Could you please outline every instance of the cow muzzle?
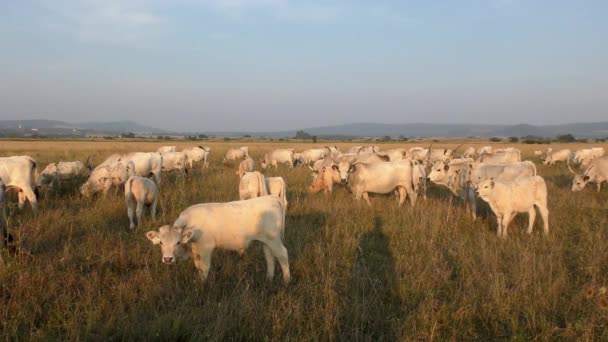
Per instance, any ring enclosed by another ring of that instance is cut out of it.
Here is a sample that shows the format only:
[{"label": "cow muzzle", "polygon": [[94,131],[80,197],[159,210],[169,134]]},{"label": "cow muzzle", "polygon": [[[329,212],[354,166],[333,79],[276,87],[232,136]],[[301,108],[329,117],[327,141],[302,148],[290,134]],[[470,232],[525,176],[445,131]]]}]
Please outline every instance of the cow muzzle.
[{"label": "cow muzzle", "polygon": [[175,258],[173,257],[163,257],[162,262],[163,260],[163,263],[167,264],[171,264],[175,263]]},{"label": "cow muzzle", "polygon": [[341,181],[341,183],[345,183],[344,184],[348,183],[348,179],[346,178],[342,178]]}]

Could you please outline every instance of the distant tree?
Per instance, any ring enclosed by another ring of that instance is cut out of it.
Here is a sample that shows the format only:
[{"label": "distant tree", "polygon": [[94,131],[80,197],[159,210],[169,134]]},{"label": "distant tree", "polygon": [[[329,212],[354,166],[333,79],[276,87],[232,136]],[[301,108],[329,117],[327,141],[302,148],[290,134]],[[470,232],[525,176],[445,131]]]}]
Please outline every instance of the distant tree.
[{"label": "distant tree", "polygon": [[403,135],[399,135],[399,140],[402,141],[408,141],[408,138]]},{"label": "distant tree", "polygon": [[203,140],[208,139],[208,136],[204,134],[199,134],[198,137],[198,139],[202,139]]},{"label": "distant tree", "polygon": [[233,140],[229,137],[224,137],[223,139],[224,141],[228,141]]},{"label": "distant tree", "polygon": [[302,130],[298,130],[296,133],[295,137],[296,139],[300,139],[307,140],[312,138],[312,136],[306,132]]},{"label": "distant tree", "polygon": [[251,135],[250,134],[246,134],[242,137],[249,138],[251,138]]},{"label": "distant tree", "polygon": [[124,138],[135,138],[135,134],[133,132],[129,132],[127,133],[123,133],[121,136]]},{"label": "distant tree", "polygon": [[497,137],[491,137],[489,140],[492,142],[501,142],[502,140],[501,138]]},{"label": "distant tree", "polygon": [[313,143],[317,143],[318,142],[318,138],[316,135],[312,137],[312,141]]},{"label": "distant tree", "polygon": [[390,141],[393,139],[389,136],[387,135],[383,137],[382,140],[383,141]]},{"label": "distant tree", "polygon": [[556,137],[556,140],[559,142],[565,143],[574,142],[576,141],[575,137],[571,134],[561,134]]},{"label": "distant tree", "polygon": [[519,138],[517,137],[511,136],[513,137],[509,137],[509,142],[514,143],[515,143],[519,142]]},{"label": "distant tree", "polygon": [[171,140],[173,139],[169,136],[164,136],[163,139],[166,140]]}]

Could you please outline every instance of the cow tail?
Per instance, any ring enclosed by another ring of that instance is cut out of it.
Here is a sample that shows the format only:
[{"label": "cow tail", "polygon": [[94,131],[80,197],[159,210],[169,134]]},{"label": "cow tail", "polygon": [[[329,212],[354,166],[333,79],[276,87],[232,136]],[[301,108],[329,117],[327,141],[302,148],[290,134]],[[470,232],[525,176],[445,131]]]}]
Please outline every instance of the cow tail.
[{"label": "cow tail", "polygon": [[534,171],[534,174],[532,175],[537,176],[537,170],[536,165],[532,162],[530,162],[531,165]]},{"label": "cow tail", "polygon": [[33,159],[29,158],[31,159],[29,159],[32,164],[31,167],[33,180],[32,178],[32,181],[35,198],[37,199],[40,197],[39,192],[39,190],[37,186],[37,182],[39,177],[39,174],[37,166],[37,162]]},{"label": "cow tail", "polygon": [[268,190],[266,185],[265,176],[258,172],[257,176],[258,182],[258,187],[260,192],[260,196],[264,196],[268,195]]},{"label": "cow tail", "polygon": [[125,184],[125,195],[127,202],[127,206],[129,202],[130,201],[134,199],[134,197],[131,190],[132,186],[132,182],[134,181],[134,178],[131,176],[127,181]]}]

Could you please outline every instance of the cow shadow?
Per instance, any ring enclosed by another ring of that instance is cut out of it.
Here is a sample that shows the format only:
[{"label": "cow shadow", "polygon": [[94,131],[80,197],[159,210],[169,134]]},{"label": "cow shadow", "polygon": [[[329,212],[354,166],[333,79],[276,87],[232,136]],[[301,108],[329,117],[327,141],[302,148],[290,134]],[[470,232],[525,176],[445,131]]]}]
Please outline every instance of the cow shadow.
[{"label": "cow shadow", "polygon": [[570,189],[572,186],[572,182],[573,176],[569,174],[560,174],[562,175],[548,176],[544,177],[546,181],[551,183],[555,185],[557,187],[563,189]]},{"label": "cow shadow", "polygon": [[341,297],[339,320],[335,328],[335,334],[338,340],[397,340],[401,333],[401,322],[404,316],[403,302],[399,295],[394,258],[390,250],[389,240],[383,230],[381,217],[376,217],[373,230],[363,234],[360,240],[354,263],[352,267],[350,280]]}]

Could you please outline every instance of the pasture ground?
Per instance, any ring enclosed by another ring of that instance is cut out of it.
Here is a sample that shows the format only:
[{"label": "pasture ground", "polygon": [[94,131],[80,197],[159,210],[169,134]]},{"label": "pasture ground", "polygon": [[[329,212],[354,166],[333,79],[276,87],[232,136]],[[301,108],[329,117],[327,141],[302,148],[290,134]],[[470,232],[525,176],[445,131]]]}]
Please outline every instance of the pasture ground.
[{"label": "pasture ground", "polygon": [[[430,185],[428,200],[397,208],[394,196],[372,196],[373,208],[354,202],[349,193],[340,186],[330,197],[306,192],[312,176],[307,168],[265,170],[264,174],[284,176],[289,190],[285,243],[289,253],[293,283],[283,286],[278,266],[273,283],[265,280],[265,262],[260,244],[253,243],[242,258],[235,252],[215,251],[209,280],[202,285],[190,260],[170,267],[161,263],[160,249],[145,238],[145,232],[173,222],[182,210],[195,203],[238,200],[238,181],[234,164],[223,166],[220,160],[227,148],[247,144],[257,164],[262,153],[281,147],[309,148],[314,145],[288,142],[208,142],[212,148],[210,168],[203,171],[197,165],[190,180],[174,175],[164,175],[157,218],[151,219],[146,215],[144,225],[135,231],[129,231],[123,192],[91,200],[80,199],[76,185],[64,184],[54,193],[46,192],[39,205],[39,214],[34,217],[30,210],[9,209],[9,228],[16,241],[17,255],[4,255],[7,265],[0,273],[0,340],[8,340],[346,340],[414,340],[565,339],[608,340],[608,189],[598,194],[592,186],[577,194],[570,191],[571,177],[565,165],[542,166],[532,152],[548,145],[494,144],[522,148],[525,158],[537,162],[539,173],[546,179],[549,193],[550,235],[544,238],[538,218],[533,235],[526,235],[527,215],[521,215],[510,225],[508,241],[496,238],[496,222],[487,205],[480,205],[480,218],[473,222],[456,199],[450,206],[446,189]],[[62,160],[84,160],[91,155],[96,165],[113,152],[152,151],[165,143],[100,141],[96,142],[0,141],[0,156],[28,154],[39,161],[41,171],[47,163]],[[429,143],[380,144],[382,148],[424,146]],[[180,147],[195,146],[198,142],[170,142]],[[434,145],[452,148],[460,143],[453,141]],[[587,147],[592,144],[566,144],[571,149]],[[336,143],[343,150],[353,144]]]}]

